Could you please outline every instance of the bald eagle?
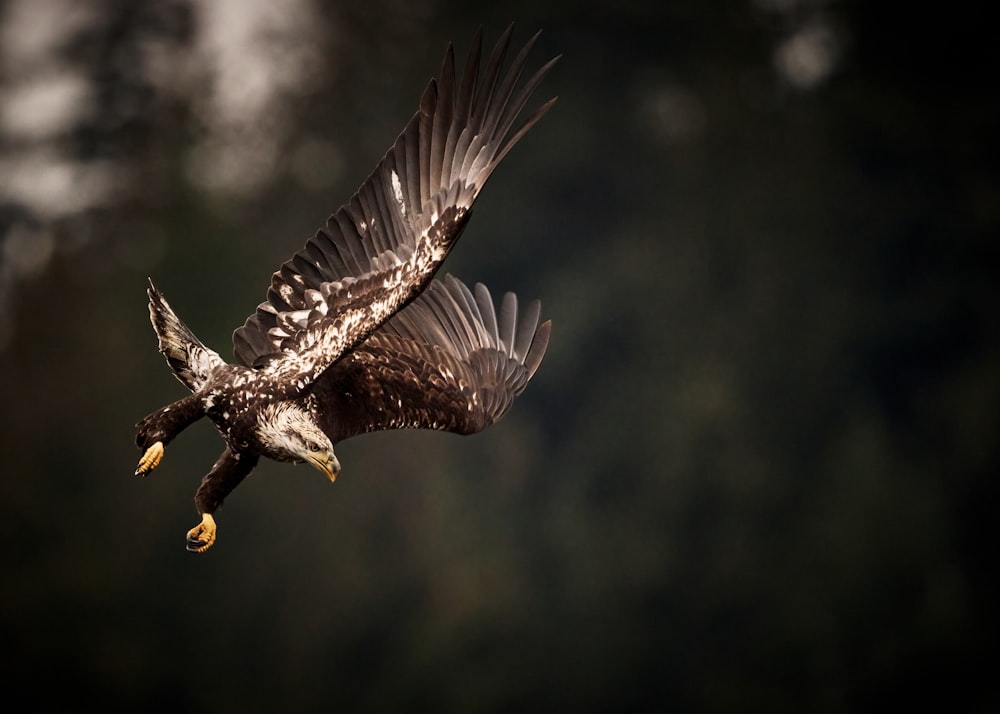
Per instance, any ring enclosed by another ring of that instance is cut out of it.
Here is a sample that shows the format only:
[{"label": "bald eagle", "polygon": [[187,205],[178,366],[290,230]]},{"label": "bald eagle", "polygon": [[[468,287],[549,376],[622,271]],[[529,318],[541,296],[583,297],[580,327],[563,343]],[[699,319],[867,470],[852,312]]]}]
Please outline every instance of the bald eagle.
[{"label": "bald eagle", "polygon": [[497,307],[488,289],[479,283],[471,288],[452,276],[440,280],[433,277],[467,224],[477,196],[503,157],[556,101],[548,100],[514,127],[531,96],[558,56],[520,82],[536,33],[502,72],[513,28],[505,30],[479,73],[483,39],[478,32],[461,74],[457,76],[453,48],[448,46],[439,77],[429,82],[416,113],[357,193],[272,276],[266,299],[233,335],[235,365],[201,342],[180,319],[150,280],[148,290],[149,312],[160,350],[174,374],[192,393],[152,413],[138,422],[136,443],[142,453],[135,474],[145,476],[161,463],[165,447],[187,426],[207,415],[224,439],[226,448],[202,481],[194,499],[202,521],[187,533],[187,550],[203,553],[217,540],[214,513],[263,456],[281,462],[308,462],[334,482],[341,468],[333,447],[340,441],[370,431],[422,427],[464,434],[479,432],[503,416],[537,370],[548,345],[551,323],[541,321],[538,301],[520,307],[514,293],[506,293]]}]

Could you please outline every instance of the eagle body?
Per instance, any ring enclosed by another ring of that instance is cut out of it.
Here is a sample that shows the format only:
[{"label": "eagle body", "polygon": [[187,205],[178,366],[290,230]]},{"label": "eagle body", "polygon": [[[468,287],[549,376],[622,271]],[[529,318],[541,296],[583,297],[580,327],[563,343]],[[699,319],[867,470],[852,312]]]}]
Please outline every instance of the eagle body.
[{"label": "eagle body", "polygon": [[470,287],[452,276],[433,277],[468,223],[476,197],[500,161],[556,100],[547,101],[514,128],[529,98],[558,57],[520,82],[535,34],[502,72],[512,28],[507,28],[480,71],[482,39],[477,36],[461,74],[456,73],[453,49],[449,46],[439,77],[429,82],[416,113],[357,193],[273,275],[266,299],[233,335],[235,363],[229,363],[195,336],[150,280],[148,292],[150,317],[163,355],[174,374],[192,393],[146,416],[137,426],[136,443],[143,453],[135,473],[145,476],[160,464],[166,446],[191,423],[208,416],[227,445],[197,490],[194,501],[203,521],[188,532],[187,548],[201,553],[215,542],[217,528],[213,513],[263,457],[282,462],[308,462],[334,482],[341,470],[334,444],[352,436],[378,430],[421,428],[473,434],[500,420],[537,370],[548,345],[551,323],[541,321],[538,301],[520,306],[514,293],[506,293],[497,305],[485,285]]},{"label": "eagle body", "polygon": [[[276,461],[295,461],[294,455],[284,448],[278,428],[281,423],[293,421],[300,425],[309,422],[315,425],[316,419],[315,397],[311,394],[302,394],[289,390],[287,383],[253,369],[236,365],[224,364],[215,369],[205,385],[189,397],[169,405],[167,414],[155,412],[144,419],[138,426],[144,442],[150,439],[164,441],[168,438],[163,428],[173,419],[197,419],[204,416],[210,419],[230,449],[240,452],[251,450]],[[145,428],[156,429],[154,433],[146,433]]]}]

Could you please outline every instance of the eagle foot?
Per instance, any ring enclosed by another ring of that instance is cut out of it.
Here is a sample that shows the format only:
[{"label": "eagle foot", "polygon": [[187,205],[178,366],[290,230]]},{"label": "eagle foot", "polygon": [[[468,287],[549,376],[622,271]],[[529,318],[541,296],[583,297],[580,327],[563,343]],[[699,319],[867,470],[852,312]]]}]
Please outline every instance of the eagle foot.
[{"label": "eagle foot", "polygon": [[162,441],[158,441],[148,447],[139,461],[135,473],[138,476],[145,476],[159,465],[164,455],[164,447]]},{"label": "eagle foot", "polygon": [[206,551],[215,543],[217,527],[212,514],[204,513],[200,524],[188,531],[186,538],[186,547],[188,551],[201,553]]}]

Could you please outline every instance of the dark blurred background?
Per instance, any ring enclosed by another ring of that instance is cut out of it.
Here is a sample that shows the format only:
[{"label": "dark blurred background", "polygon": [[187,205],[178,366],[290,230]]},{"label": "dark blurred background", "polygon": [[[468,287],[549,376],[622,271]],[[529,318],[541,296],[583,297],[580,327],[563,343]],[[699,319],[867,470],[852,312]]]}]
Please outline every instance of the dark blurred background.
[{"label": "dark blurred background", "polygon": [[[995,32],[971,7],[808,0],[457,3],[446,0],[369,0],[363,4],[292,0],[0,0],[0,485],[4,552],[0,615],[6,698],[38,705],[154,711],[764,711],[853,712],[917,706],[997,712],[996,480],[1000,456],[1000,343],[997,256],[1000,192]],[[184,393],[157,353],[143,290],[151,275],[190,327],[228,359],[231,332],[263,297],[270,274],[357,188],[412,113],[449,40],[462,58],[480,24],[490,44],[513,19],[516,44],[543,28],[533,67],[559,52],[565,55],[536,97],[561,99],[496,172],[445,271],[541,300],[555,327],[550,353],[529,389],[500,424],[473,438],[417,431],[370,435],[338,446],[345,473],[333,488],[311,468],[265,463],[225,503],[217,546],[201,557],[184,551],[184,533],[197,522],[192,494],[223,445],[207,421],[186,431],[151,478],[135,479],[134,422]]]}]

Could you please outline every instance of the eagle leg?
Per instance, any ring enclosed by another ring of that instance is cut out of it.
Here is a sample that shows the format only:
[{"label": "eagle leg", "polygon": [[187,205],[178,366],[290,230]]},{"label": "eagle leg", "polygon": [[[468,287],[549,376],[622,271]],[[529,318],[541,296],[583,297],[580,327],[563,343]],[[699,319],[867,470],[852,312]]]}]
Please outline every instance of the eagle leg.
[{"label": "eagle leg", "polygon": [[134,474],[144,476],[150,472],[158,466],[162,459],[164,454],[164,446],[162,441],[157,441],[148,447],[139,461]]},{"label": "eagle leg", "polygon": [[171,442],[181,431],[205,415],[204,401],[200,395],[192,394],[157,410],[143,418],[137,425],[136,444],[143,452],[134,474],[138,476],[145,476],[159,465],[163,458],[165,446]]},{"label": "eagle leg", "polygon": [[227,447],[209,472],[203,479],[195,495],[196,506],[202,517],[202,522],[187,533],[187,550],[200,553],[209,549],[215,543],[217,527],[212,514],[221,506],[225,498],[254,468],[260,457],[252,453],[235,451]]},{"label": "eagle leg", "polygon": [[216,539],[217,526],[212,515],[208,513],[203,513],[201,523],[188,531],[186,538],[186,547],[188,551],[195,552],[203,552],[209,549],[214,543]]}]

